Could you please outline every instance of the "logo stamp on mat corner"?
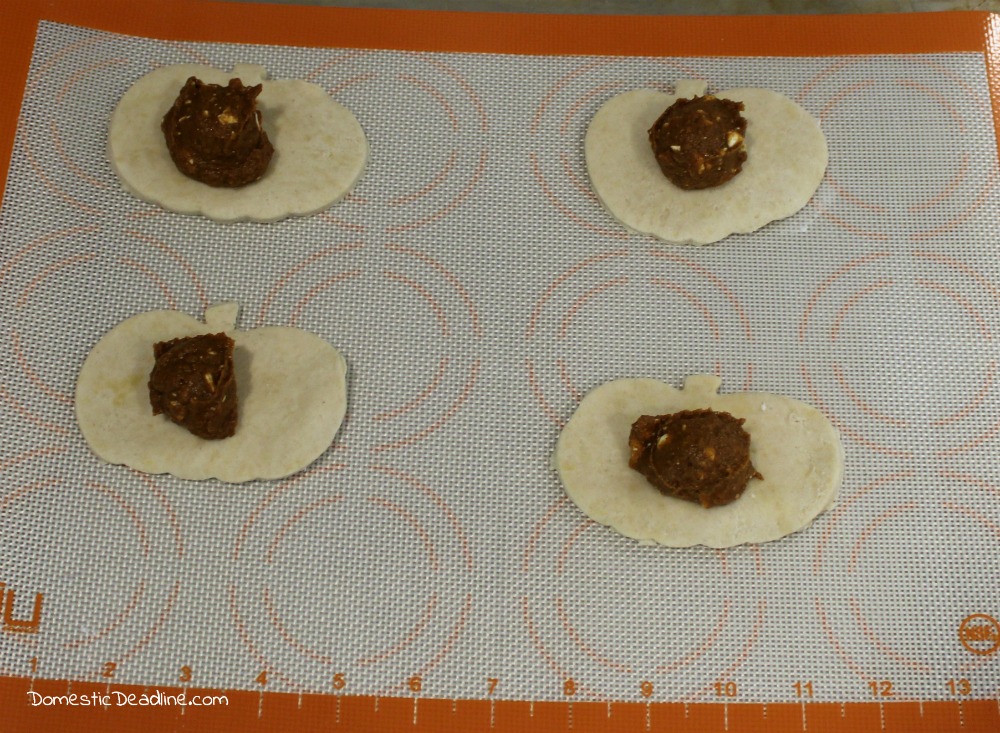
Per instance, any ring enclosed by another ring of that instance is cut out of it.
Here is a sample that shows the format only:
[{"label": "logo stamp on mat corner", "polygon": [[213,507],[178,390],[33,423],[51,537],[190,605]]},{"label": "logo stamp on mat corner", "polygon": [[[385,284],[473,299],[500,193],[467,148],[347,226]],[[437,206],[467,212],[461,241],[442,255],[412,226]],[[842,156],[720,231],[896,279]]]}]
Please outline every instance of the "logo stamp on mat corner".
[{"label": "logo stamp on mat corner", "polygon": [[963,619],[958,630],[959,639],[965,649],[974,654],[984,656],[993,654],[1000,650],[1000,623],[990,615],[983,613],[973,613]]}]

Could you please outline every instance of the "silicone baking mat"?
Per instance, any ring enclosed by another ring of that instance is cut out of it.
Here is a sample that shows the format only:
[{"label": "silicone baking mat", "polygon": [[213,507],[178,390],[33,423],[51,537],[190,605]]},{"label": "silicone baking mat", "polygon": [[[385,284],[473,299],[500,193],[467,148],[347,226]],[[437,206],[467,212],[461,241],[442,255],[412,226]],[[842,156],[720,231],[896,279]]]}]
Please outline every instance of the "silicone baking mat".
[{"label": "silicone baking mat", "polygon": [[[0,654],[5,721],[15,728],[146,729],[537,730],[995,730],[1000,723],[1000,385],[996,341],[1000,336],[1000,195],[985,15],[940,16],[956,33],[942,46],[928,17],[828,21],[861,36],[807,53],[793,33],[784,46],[769,45],[805,20],[722,20],[734,45],[713,41],[712,19],[654,22],[684,39],[651,52],[645,32],[568,47],[503,34],[538,27],[580,32],[593,20],[262,9],[210,6],[214,18],[258,13],[284,22],[253,37],[116,22],[78,22],[56,11],[33,27],[0,219],[0,297],[5,315],[0,366],[0,579],[4,612]],[[642,375],[675,384],[698,372],[719,374],[724,392],[769,390],[822,408],[843,434],[847,466],[839,504],[802,532],[775,543],[724,550],[643,547],[587,520],[565,497],[549,462],[560,429],[585,391],[610,379]],[[285,480],[232,485],[144,475],[94,458],[76,429],[72,395],[80,364],[101,335],[131,314],[169,307],[196,317],[224,299],[241,303],[240,329],[289,324],[313,331],[340,349],[349,363],[349,416],[330,449],[309,468]],[[352,195],[319,215],[272,224],[221,224],[162,211],[125,193],[106,160],[107,117],[129,84],[159,65],[261,63],[274,76],[318,83],[359,118],[371,145],[370,163]],[[810,204],[791,218],[705,248],[670,246],[622,229],[589,192],[581,141],[591,115],[610,95],[635,87],[669,88],[681,78],[704,78],[712,90],[761,85],[789,95],[819,119],[831,149],[827,176]],[[287,30],[303,19],[345,20],[334,43]],[[867,41],[864,31],[890,22],[921,32],[907,40]],[[442,26],[483,36],[442,47]],[[387,20],[386,43],[370,43],[367,24]],[[421,43],[400,30],[414,20],[431,30]]]}]

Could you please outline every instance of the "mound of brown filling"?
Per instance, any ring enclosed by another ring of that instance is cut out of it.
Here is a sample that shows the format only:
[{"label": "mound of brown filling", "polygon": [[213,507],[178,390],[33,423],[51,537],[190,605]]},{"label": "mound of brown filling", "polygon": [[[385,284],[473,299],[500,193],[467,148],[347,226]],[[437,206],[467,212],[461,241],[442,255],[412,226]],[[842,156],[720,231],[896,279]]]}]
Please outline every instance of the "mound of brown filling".
[{"label": "mound of brown filling", "polygon": [[150,399],[154,415],[163,414],[195,435],[205,439],[219,439],[232,436],[235,432],[237,420],[237,392],[233,359],[234,341],[223,333],[182,338],[157,343],[153,346],[155,362],[148,383]]},{"label": "mound of brown filling", "polygon": [[740,114],[744,107],[742,103],[706,95],[689,99],[678,99],[656,120],[648,132],[650,142],[661,171],[672,183],[685,190],[703,189],[717,186],[731,179],[740,172],[747,157],[744,141],[748,121]]},{"label": "mound of brown filling", "polygon": [[194,77],[189,77],[173,105],[164,117],[161,126],[171,158],[184,175],[214,187],[240,187],[257,180],[265,173],[274,151],[262,126],[262,118],[255,101],[262,89],[261,84],[245,88],[240,79],[231,79],[227,86],[204,83]]},{"label": "mound of brown filling", "polygon": [[749,454],[750,436],[742,427],[744,421],[724,412],[702,409],[657,416],[642,416],[633,423],[629,439],[630,452],[629,466],[643,474],[663,494],[698,503],[705,508],[727,504],[739,498],[751,478],[763,478],[752,465]]}]

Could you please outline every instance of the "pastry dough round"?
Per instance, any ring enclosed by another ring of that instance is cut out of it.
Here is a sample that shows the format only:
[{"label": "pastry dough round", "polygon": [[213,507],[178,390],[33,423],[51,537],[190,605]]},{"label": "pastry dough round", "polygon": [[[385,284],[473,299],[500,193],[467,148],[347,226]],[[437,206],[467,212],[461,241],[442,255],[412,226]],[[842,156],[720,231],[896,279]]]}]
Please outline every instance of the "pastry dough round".
[{"label": "pastry dough round", "polygon": [[[205,65],[185,64],[161,67],[141,78],[125,93],[112,114],[109,131],[109,158],[124,187],[136,197],[182,214],[201,214],[218,221],[273,221],[293,215],[307,215],[326,208],[347,194],[361,175],[368,157],[369,148],[362,127],[350,111],[330,98],[322,87],[302,80],[267,80],[264,68],[256,65],[236,65],[231,74]],[[239,188],[215,188],[181,174],[170,157],[160,125],[185,82],[192,75],[205,82],[224,85],[232,78],[240,78],[246,86],[264,84],[256,103],[263,116],[263,127],[276,151],[266,172],[260,180]]]},{"label": "pastry dough round", "polygon": [[[653,379],[624,379],[607,383],[587,393],[560,435],[553,460],[569,497],[591,518],[637,540],[676,547],[702,545],[717,548],[775,540],[808,526],[816,516],[833,505],[840,487],[843,470],[843,449],[838,432],[820,411],[801,402],[771,393],[717,394],[721,379],[707,375],[689,376],[682,391]],[[695,503],[663,495],[638,472],[629,467],[629,435],[632,423],[641,415],[657,415],[707,407],[746,419],[743,428],[751,435],[750,459],[764,479],[751,479],[741,498],[727,505],[706,509]]]},{"label": "pastry dough round", "polygon": [[796,213],[809,201],[822,180],[828,161],[827,143],[817,121],[795,102],[776,92],[764,89],[733,89],[719,92],[714,96],[744,103],[747,126],[745,142],[748,157],[741,172],[728,182],[715,188],[687,191],[674,186],[661,172],[649,143],[648,128],[678,98],[705,94],[704,83],[679,81],[676,95],[645,89],[633,90],[609,99],[594,116],[585,135],[586,162],[593,189],[609,212],[628,227],[676,244],[706,244],[718,241],[734,233],[750,233],[770,222]]},{"label": "pastry dough round", "polygon": [[[152,311],[133,316],[112,329],[95,345],[82,366],[76,389],[76,410],[79,427],[93,452],[109,463],[126,465],[149,474],[169,473],[184,479],[216,478],[229,483],[285,477],[309,465],[329,447],[346,413],[346,362],[340,353],[318,336],[294,327],[265,327],[242,332],[233,329],[239,305],[227,303],[206,310],[206,324],[177,311]],[[221,440],[202,440],[162,415],[152,415],[147,382],[154,363],[152,343],[183,337],[224,331],[233,339],[239,410],[236,434]]]}]

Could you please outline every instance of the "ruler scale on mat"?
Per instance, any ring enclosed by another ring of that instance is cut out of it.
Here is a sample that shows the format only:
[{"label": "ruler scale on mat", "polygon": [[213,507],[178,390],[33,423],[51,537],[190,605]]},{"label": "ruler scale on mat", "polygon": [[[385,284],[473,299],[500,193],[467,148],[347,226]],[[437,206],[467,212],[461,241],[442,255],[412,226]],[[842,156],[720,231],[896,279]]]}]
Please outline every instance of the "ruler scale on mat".
[{"label": "ruler scale on mat", "polygon": [[[75,729],[220,730],[990,731],[1000,729],[1000,367],[1000,194],[995,117],[995,19],[984,14],[803,18],[599,18],[345,10],[178,2],[154,17],[120,3],[28,3],[4,30],[3,152],[10,158],[0,219],[0,297],[4,314],[0,371],[0,697],[4,730]],[[826,413],[845,437],[846,477],[838,504],[804,531],[776,542],[722,551],[639,546],[584,518],[565,496],[549,462],[559,431],[586,390],[620,376],[654,377],[674,385],[695,372],[719,374],[723,392],[769,391],[811,402]],[[291,324],[318,334],[345,354],[349,367],[348,420],[318,462],[288,479],[233,486],[147,475],[102,463],[88,451],[74,423],[73,390],[81,362],[100,335],[135,313],[169,307],[196,317],[223,299],[240,302],[239,329]],[[107,117],[130,83],[157,66],[182,62],[265,65],[272,77],[312,80],[356,114],[372,147],[368,167],[353,194],[319,215],[271,224],[222,224],[163,212],[124,193],[106,159]],[[624,230],[589,192],[581,138],[600,103],[627,88],[670,88],[680,78],[704,78],[712,90],[759,85],[788,95],[819,119],[831,149],[828,174],[808,207],[785,221],[705,247],[669,246]]]}]

